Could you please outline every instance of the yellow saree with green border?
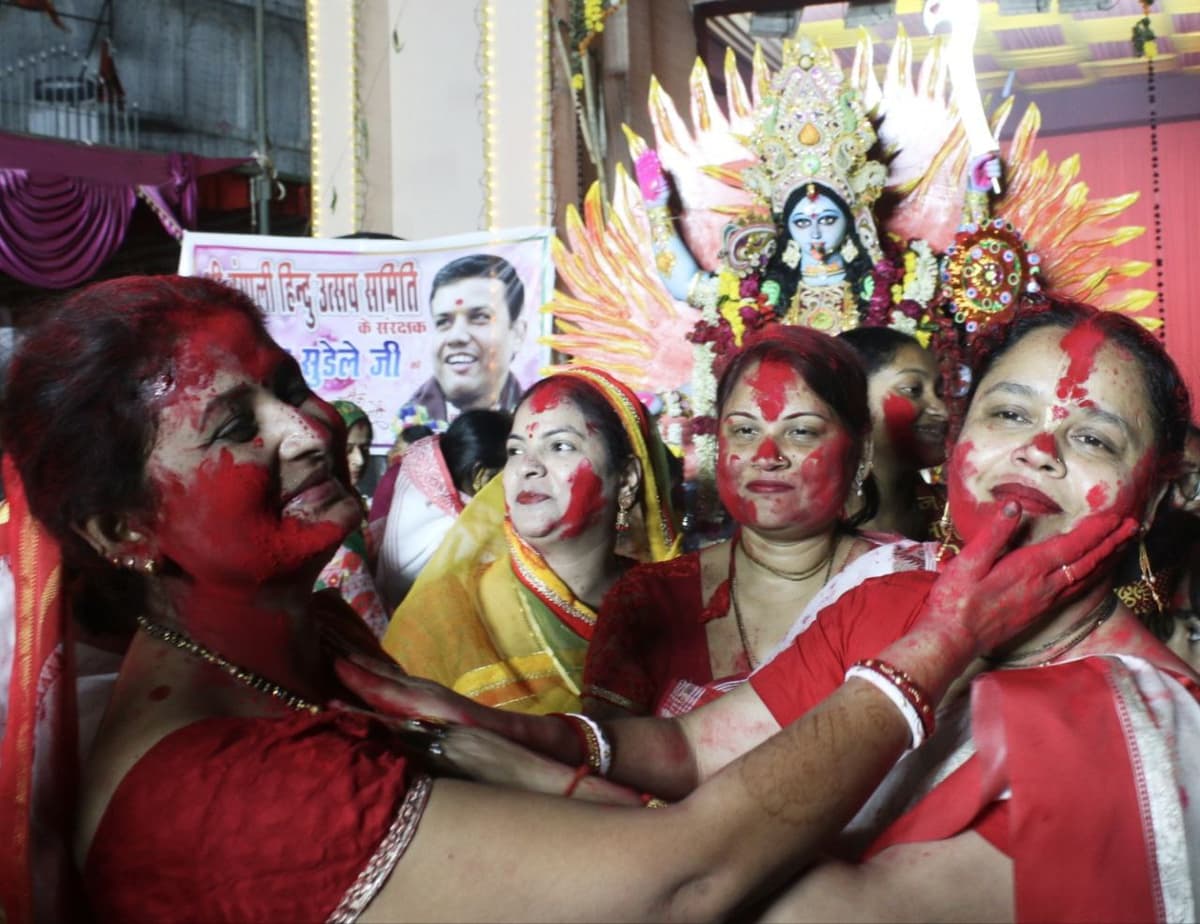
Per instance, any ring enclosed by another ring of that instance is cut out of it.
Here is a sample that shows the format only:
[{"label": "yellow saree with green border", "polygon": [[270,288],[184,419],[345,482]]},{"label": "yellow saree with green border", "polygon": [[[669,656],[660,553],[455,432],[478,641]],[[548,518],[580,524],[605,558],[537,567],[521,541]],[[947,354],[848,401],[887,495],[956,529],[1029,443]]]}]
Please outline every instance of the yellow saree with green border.
[{"label": "yellow saree with green border", "polygon": [[[584,661],[597,614],[573,594],[537,551],[514,532],[505,516],[502,477],[498,475],[467,505],[394,614],[381,644],[410,675],[430,678],[482,704],[529,713],[578,711]],[[633,542],[639,558],[658,561],[678,555],[680,540],[672,511],[664,496],[668,486],[665,453],[638,398],[605,373],[580,367],[563,373],[585,379],[602,394],[620,418],[643,470],[640,511],[643,531]]]}]

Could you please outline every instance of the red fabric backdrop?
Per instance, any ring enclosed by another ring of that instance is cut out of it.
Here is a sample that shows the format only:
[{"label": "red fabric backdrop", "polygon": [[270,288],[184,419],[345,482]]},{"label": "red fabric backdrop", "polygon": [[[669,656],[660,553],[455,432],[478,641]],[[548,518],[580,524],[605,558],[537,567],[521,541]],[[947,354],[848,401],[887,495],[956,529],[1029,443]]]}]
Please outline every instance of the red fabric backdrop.
[{"label": "red fabric backdrop", "polygon": [[[1200,417],[1200,195],[1200,120],[1159,125],[1159,147],[1166,340],[1168,349],[1182,370],[1193,395],[1194,417]],[[1153,290],[1156,286],[1150,129],[1146,126],[1039,137],[1035,150],[1045,149],[1056,163],[1076,152],[1081,156],[1081,177],[1088,185],[1092,196],[1107,197],[1139,190],[1140,199],[1112,225],[1145,225],[1146,233],[1117,250],[1121,260],[1146,260],[1152,268],[1130,286]],[[1145,313],[1157,317],[1157,306],[1151,305]]]}]

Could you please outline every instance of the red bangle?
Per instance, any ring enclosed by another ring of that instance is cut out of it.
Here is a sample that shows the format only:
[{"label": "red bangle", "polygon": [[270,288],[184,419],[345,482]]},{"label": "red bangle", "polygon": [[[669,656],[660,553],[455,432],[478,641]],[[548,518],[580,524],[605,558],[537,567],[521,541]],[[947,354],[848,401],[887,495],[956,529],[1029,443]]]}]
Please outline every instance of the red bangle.
[{"label": "red bangle", "polygon": [[905,699],[915,710],[920,720],[926,739],[933,735],[935,724],[935,714],[929,698],[909,675],[885,661],[874,658],[859,660],[854,666],[861,666],[882,676],[898,689]]},{"label": "red bangle", "polygon": [[577,767],[570,782],[562,795],[566,798],[570,798],[579,784],[583,779],[591,774],[591,768],[585,763]]}]

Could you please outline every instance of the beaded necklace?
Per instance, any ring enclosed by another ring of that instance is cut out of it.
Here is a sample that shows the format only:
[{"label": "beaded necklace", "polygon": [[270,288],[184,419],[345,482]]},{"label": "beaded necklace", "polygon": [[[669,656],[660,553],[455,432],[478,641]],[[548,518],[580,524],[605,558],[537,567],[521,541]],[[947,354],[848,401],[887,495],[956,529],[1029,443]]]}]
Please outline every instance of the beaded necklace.
[{"label": "beaded necklace", "polygon": [[254,672],[235,664],[216,652],[197,642],[185,634],[149,620],[140,614],[137,618],[138,625],[151,637],[173,646],[221,669],[238,681],[258,691],[280,699],[290,708],[315,714],[321,711],[320,706]]}]

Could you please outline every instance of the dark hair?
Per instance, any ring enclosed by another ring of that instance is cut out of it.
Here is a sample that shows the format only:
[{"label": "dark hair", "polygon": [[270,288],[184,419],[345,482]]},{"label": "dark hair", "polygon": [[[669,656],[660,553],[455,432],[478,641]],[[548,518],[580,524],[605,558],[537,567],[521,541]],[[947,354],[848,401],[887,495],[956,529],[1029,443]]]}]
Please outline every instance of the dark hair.
[{"label": "dark hair", "polygon": [[514,267],[504,258],[488,254],[472,254],[452,261],[443,266],[434,277],[430,294],[431,301],[440,288],[466,279],[479,278],[499,280],[503,285],[510,321],[516,321],[522,310],[524,299],[524,286]]},{"label": "dark hair", "polygon": [[455,486],[461,492],[471,494],[476,471],[480,468],[495,471],[503,468],[506,461],[506,442],[511,426],[512,416],[506,412],[488,409],[474,409],[463,412],[450,425],[440,439],[440,449]]},{"label": "dark hair", "polygon": [[399,434],[399,439],[406,444],[410,445],[420,439],[433,435],[435,431],[427,425],[421,424],[413,424],[403,428]]},{"label": "dark hair", "polygon": [[[147,510],[153,501],[145,475],[145,464],[156,435],[157,415],[152,405],[155,384],[171,374],[171,355],[198,319],[232,311],[245,317],[258,335],[269,341],[259,310],[249,297],[220,283],[205,278],[172,276],[134,277],[103,281],[75,292],[44,311],[18,345],[9,368],[5,401],[0,416],[0,439],[11,454],[24,486],[31,511],[62,545],[64,561],[86,573],[104,569],[103,585],[127,584],[122,590],[132,594],[141,588],[128,572],[113,572],[72,528],[91,518]],[[125,600],[127,610],[137,601]]]},{"label": "dark hair", "polygon": [[[1089,305],[1049,295],[1043,299],[1026,303],[1018,308],[1008,320],[985,330],[977,336],[970,353],[972,376],[967,398],[968,404],[980,383],[994,364],[1028,334],[1037,329],[1053,326],[1068,330],[1084,324],[1090,325],[1135,357],[1141,369],[1149,404],[1148,410],[1154,429],[1162,476],[1173,478],[1180,463],[1191,417],[1191,404],[1188,390],[1176,365],[1158,339],[1133,319],[1116,312],[1101,310]],[[962,415],[953,415],[961,421]]]},{"label": "dark hair", "polygon": [[888,327],[869,327],[862,326],[839,333],[838,339],[850,345],[858,356],[868,377],[892,362],[898,352],[904,347],[913,346],[921,349],[921,345],[915,337]]},{"label": "dark hair", "polygon": [[[836,338],[804,326],[774,324],[748,335],[742,349],[721,373],[717,394],[717,413],[719,417],[734,386],[749,366],[756,362],[775,361],[784,363],[793,368],[812,392],[832,409],[853,439],[856,463],[861,460],[863,447],[873,428],[868,403],[866,376],[862,364],[850,346]],[[865,507],[845,525],[852,527],[871,519],[878,509],[878,489],[869,476],[864,483]]]},{"label": "dark hair", "polygon": [[619,472],[624,463],[634,454],[631,442],[619,416],[601,393],[584,379],[571,375],[552,375],[537,382],[527,389],[518,402],[518,408],[523,405],[542,389],[551,385],[578,407],[590,425],[594,425],[606,448],[608,461],[612,471]]},{"label": "dark hair", "polygon": [[845,263],[845,282],[851,286],[857,301],[861,301],[858,282],[873,269],[873,264],[869,254],[859,238],[854,218],[841,195],[823,184],[814,182],[801,184],[791,191],[777,220],[779,231],[775,240],[775,249],[762,274],[762,281],[772,280],[780,285],[780,295],[776,310],[779,315],[785,314],[797,289],[800,276],[799,267],[789,267],[783,260],[784,251],[791,238],[788,223],[790,215],[800,200],[808,195],[809,187],[832,200],[843,214],[847,223],[846,235],[856,246],[857,252],[854,258]]}]

